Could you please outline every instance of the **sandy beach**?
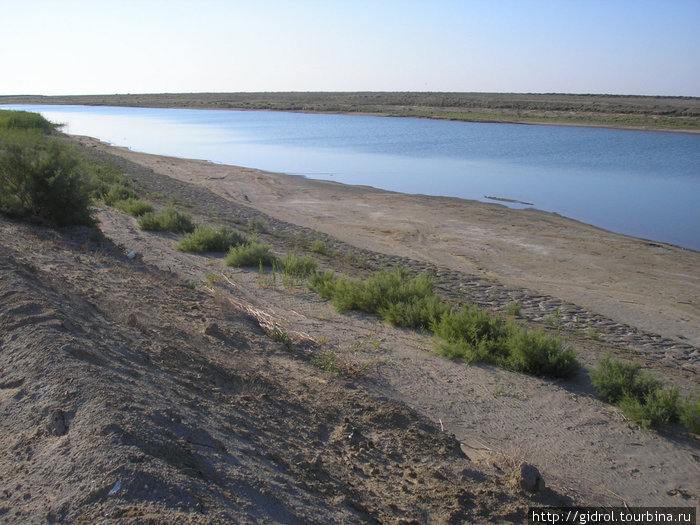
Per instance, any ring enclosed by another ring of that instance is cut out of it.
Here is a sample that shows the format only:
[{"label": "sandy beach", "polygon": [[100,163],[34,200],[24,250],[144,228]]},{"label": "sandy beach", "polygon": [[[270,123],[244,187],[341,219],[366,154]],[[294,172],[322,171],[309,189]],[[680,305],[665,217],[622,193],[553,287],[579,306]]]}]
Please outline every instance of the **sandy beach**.
[{"label": "sandy beach", "polygon": [[[454,433],[468,458],[492,473],[507,472],[511,463],[526,460],[541,469],[549,486],[576,501],[611,505],[628,504],[689,505],[698,502],[698,492],[690,486],[700,473],[695,439],[667,438],[630,422],[615,408],[601,402],[593,392],[587,373],[606,355],[639,362],[654,375],[688,395],[697,389],[700,366],[700,273],[700,254],[693,251],[615,234],[553,214],[456,199],[407,195],[199,161],[148,155],[106,145],[94,139],[79,138],[86,147],[129,160],[124,169],[156,191],[171,195],[198,216],[205,212],[212,224],[257,214],[268,222],[268,232],[262,236],[282,255],[294,247],[297,236],[319,235],[341,251],[351,248],[378,266],[404,266],[433,274],[439,291],[457,302],[469,301],[502,313],[510,300],[521,304],[521,319],[536,327],[559,332],[576,351],[585,369],[574,382],[547,381],[486,366],[469,366],[433,355],[430,335],[392,328],[372,316],[339,314],[309,290],[261,286],[257,271],[231,271],[221,290],[251,304],[287,329],[330,346],[350,370],[369,370],[359,384],[367,390],[406,405],[445,431]],[[100,217],[102,231],[115,242],[144,254],[143,260],[197,282],[205,280],[216,261],[174,251],[171,239],[140,234],[132,219],[106,210]],[[343,272],[342,258],[315,255],[324,267]]]},{"label": "sandy beach", "polygon": [[[575,352],[583,368],[573,380],[546,379],[483,364],[468,364],[436,355],[431,333],[393,327],[372,314],[338,311],[300,280],[289,281],[252,268],[225,267],[221,254],[193,254],[176,250],[177,233],[141,231],[136,218],[102,204],[95,207],[99,231],[86,228],[51,229],[0,217],[0,293],[8,307],[0,310],[0,408],[2,412],[0,475],[7,489],[0,496],[0,518],[14,522],[150,522],[401,523],[523,522],[532,505],[698,506],[699,440],[677,423],[658,430],[642,428],[595,394],[588,374],[602,357],[633,359],[684,397],[697,391],[700,362],[700,253],[618,235],[553,214],[456,199],[401,194],[205,162],[138,153],[87,137],[71,137],[92,159],[114,163],[158,209],[174,204],[200,224],[231,227],[262,238],[280,258],[291,252],[313,256],[319,267],[361,278],[375,269],[400,266],[430,274],[437,292],[455,304],[469,302],[506,316],[509,304],[518,303],[518,322],[560,337]],[[327,248],[321,253],[310,249],[315,239]]]}]

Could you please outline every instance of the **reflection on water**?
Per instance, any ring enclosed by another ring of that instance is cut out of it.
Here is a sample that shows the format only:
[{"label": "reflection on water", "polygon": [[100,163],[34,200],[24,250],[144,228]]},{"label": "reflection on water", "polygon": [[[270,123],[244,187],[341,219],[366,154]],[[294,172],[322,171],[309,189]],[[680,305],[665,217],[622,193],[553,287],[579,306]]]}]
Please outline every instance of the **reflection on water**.
[{"label": "reflection on water", "polygon": [[451,122],[418,119],[269,112],[63,106],[21,106],[26,109],[39,111],[52,121],[67,123],[65,131],[94,137],[139,151],[219,162],[410,193],[451,196],[495,202],[486,196],[512,207],[529,207],[525,203],[615,231],[700,250],[700,136],[587,128]]}]

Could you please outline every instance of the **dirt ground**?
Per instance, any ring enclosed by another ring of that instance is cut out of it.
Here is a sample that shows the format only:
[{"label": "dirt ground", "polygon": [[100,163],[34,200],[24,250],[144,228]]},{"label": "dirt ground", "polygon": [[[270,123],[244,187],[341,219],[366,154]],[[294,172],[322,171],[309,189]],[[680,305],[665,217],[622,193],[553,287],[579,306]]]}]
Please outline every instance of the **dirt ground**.
[{"label": "dirt ground", "polygon": [[[534,504],[572,504],[699,506],[700,452],[697,439],[674,427],[663,432],[640,429],[593,395],[586,372],[570,382],[544,380],[487,366],[469,366],[432,355],[430,335],[389,327],[375,317],[358,313],[340,314],[301,283],[288,283],[252,269],[224,268],[219,255],[191,255],[174,250],[175,235],[141,232],[132,218],[109,208],[100,208],[100,234],[84,229],[57,231],[0,220],[0,401],[3,454],[0,458],[0,520],[9,523],[71,522],[76,523],[416,523],[523,522],[527,507]],[[350,249],[374,266],[399,264],[435,275],[439,291],[497,309],[517,298],[525,321],[563,333],[588,369],[607,353],[636,359],[686,394],[696,388],[700,356],[700,253],[612,234],[555,215],[458,200],[402,195],[207,163],[139,154],[81,137],[82,144],[98,157],[112,155],[159,205],[174,201],[204,223],[246,227],[249,218],[265,216],[268,231],[261,235],[280,256],[316,237],[341,254]],[[548,488],[533,493],[512,482],[511,472],[524,461],[538,468]],[[316,255],[322,267],[361,273],[353,257]],[[317,368],[322,358],[344,374],[338,378]],[[285,344],[269,336],[275,328],[291,337]]]}]

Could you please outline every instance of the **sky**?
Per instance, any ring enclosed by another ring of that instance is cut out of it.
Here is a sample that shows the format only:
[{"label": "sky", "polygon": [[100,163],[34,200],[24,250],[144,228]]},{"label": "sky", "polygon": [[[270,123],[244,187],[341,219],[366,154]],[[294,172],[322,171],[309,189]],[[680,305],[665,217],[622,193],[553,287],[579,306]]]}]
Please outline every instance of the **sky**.
[{"label": "sky", "polygon": [[23,94],[58,95],[137,93],[291,91],[422,91],[633,94],[642,95],[700,96],[700,0],[286,0],[113,0],[0,0],[0,95]]}]

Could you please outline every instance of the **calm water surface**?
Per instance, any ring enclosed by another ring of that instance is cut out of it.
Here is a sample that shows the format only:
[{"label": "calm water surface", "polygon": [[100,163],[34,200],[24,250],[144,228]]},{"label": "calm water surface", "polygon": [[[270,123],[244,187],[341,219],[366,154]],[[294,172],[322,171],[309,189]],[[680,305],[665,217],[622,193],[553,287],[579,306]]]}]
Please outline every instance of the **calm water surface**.
[{"label": "calm water surface", "polygon": [[[66,133],[87,135],[138,151],[218,162],[353,184],[362,184],[400,192],[450,196],[487,201],[487,197],[511,199],[617,232],[700,250],[700,135],[567,127],[454,122],[419,119],[271,112],[64,106],[11,106],[39,112],[52,121],[66,123]],[[516,207],[531,206],[523,204],[507,204]]]}]

